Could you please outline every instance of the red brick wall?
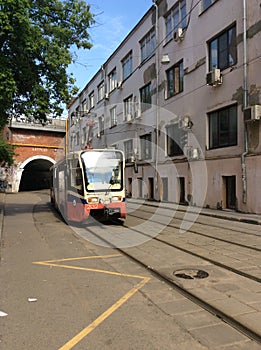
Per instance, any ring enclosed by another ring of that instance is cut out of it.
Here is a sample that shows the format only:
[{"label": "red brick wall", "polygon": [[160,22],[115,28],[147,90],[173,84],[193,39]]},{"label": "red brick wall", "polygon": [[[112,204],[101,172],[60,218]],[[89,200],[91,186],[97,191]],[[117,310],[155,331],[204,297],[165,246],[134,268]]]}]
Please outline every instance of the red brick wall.
[{"label": "red brick wall", "polygon": [[51,158],[57,161],[64,156],[65,150],[65,133],[47,131],[43,131],[28,129],[8,129],[8,128],[4,131],[5,137],[9,131],[9,142],[15,145],[15,151],[17,155],[15,158],[15,162],[20,163],[29,158],[35,156],[43,155]]}]

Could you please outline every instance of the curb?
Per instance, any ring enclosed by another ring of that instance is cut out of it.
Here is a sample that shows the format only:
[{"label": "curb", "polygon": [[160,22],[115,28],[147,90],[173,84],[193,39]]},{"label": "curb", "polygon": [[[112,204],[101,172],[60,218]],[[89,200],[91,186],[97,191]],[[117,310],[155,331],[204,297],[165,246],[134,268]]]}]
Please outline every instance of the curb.
[{"label": "curb", "polygon": [[[221,210],[217,212],[215,209],[210,209],[202,208],[199,212],[200,215],[202,215],[216,218],[226,220],[239,222],[256,225],[261,225],[261,214],[259,217],[258,216],[257,214],[249,214],[237,212],[223,211]],[[130,198],[130,201],[135,203],[142,203],[140,204],[147,206],[156,207],[161,203],[165,203],[164,208],[169,209],[174,209],[170,206],[168,206],[168,203],[152,201],[146,201],[134,198]],[[182,205],[174,203],[171,204],[176,205],[178,211],[183,212],[188,212],[193,213],[193,210],[184,209],[189,207]],[[257,216],[258,218],[257,218],[253,218],[253,216]]]}]

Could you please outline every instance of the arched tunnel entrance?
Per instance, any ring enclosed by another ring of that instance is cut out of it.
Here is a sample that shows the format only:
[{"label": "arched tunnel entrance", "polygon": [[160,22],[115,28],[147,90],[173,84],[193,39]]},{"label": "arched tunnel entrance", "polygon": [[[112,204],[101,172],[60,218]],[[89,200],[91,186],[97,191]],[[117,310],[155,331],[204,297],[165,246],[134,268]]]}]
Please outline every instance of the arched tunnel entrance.
[{"label": "arched tunnel entrance", "polygon": [[49,169],[54,164],[50,161],[45,159],[39,159],[41,158],[30,161],[28,164],[27,163],[24,167],[24,168],[21,179],[19,189],[19,191],[30,191],[50,188],[50,173]]}]

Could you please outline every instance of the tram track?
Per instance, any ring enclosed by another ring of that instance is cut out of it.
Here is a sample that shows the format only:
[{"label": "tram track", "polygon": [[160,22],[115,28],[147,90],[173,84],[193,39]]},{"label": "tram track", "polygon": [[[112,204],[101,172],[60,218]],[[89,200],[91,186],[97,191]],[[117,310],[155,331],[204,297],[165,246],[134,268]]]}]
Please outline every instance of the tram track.
[{"label": "tram track", "polygon": [[[256,247],[229,240],[200,232],[193,230],[190,227],[189,232],[189,233],[216,240],[222,242],[227,243],[244,248],[252,250],[257,252],[261,252],[261,248]],[[185,221],[192,222],[196,225],[198,225],[207,226],[210,231],[212,227],[223,229],[222,227],[216,225],[203,223],[201,222],[193,222],[195,221],[185,219]],[[165,226],[176,229],[180,229],[180,225],[176,224],[176,225],[169,223]],[[138,214],[131,213],[131,216],[135,217],[139,219],[144,219],[144,216],[136,215]],[[233,232],[245,234],[242,230],[241,232],[231,229],[225,228],[225,229],[230,231]],[[177,220],[181,222],[184,221],[184,218],[178,218],[176,217],[171,220]],[[159,223],[158,221],[153,219],[150,217],[146,219],[148,219],[152,222]],[[145,211],[143,208],[142,211],[143,213],[144,211],[149,214],[155,214],[150,211]],[[260,235],[246,233],[246,234],[251,235],[258,237],[261,237]],[[165,217],[169,218],[166,214]]]},{"label": "tram track", "polygon": [[[95,232],[95,227],[94,229],[88,228],[88,230],[92,232],[93,235],[98,237],[101,239],[112,248],[118,251],[125,256],[136,263],[152,273],[156,278],[165,282],[172,288],[183,296],[191,301],[198,306],[207,311],[216,317],[232,327],[246,336],[250,339],[253,340],[259,344],[261,344],[261,338],[260,334],[256,332],[245,324],[239,321],[234,317],[223,311],[200,297],[199,297],[183,286],[168,275],[147,263],[128,250],[128,248],[122,248],[115,246],[104,237],[102,237]],[[261,282],[261,280],[250,275],[242,273],[238,270],[230,268],[224,264],[218,263],[208,258],[208,262],[220,268],[225,269],[242,277],[242,276],[247,278],[255,282]],[[205,258],[197,254],[193,254],[189,251],[182,249],[171,244],[169,244],[171,248],[180,250],[187,254],[193,255],[198,258],[206,260]],[[162,244],[168,244],[156,237],[152,238],[149,236],[152,239]],[[135,230],[133,227],[127,227],[131,230]],[[136,230],[138,233],[142,234],[140,231]],[[120,225],[116,222],[115,220],[115,224]]]},{"label": "tram track", "polygon": [[[197,221],[187,219],[186,217],[186,221],[193,223],[199,224],[203,226],[211,227],[216,228],[228,230],[231,232],[238,233],[242,233],[245,235],[253,236],[257,237],[261,237],[261,234],[257,234],[252,232],[247,232],[246,230],[242,231],[240,231],[237,229],[233,229],[231,226],[227,227],[226,226],[210,224],[209,221],[206,223],[202,222],[197,219]],[[148,213],[150,214],[154,214],[154,212],[148,209],[149,210],[144,209],[150,207],[150,205],[148,204],[143,204],[142,208],[142,212]],[[179,209],[175,208],[175,212],[178,213],[187,213],[187,211],[183,209]],[[156,210],[161,208],[155,206],[151,206],[151,210]],[[184,221],[184,218],[179,218],[175,216],[174,218],[180,221]],[[239,221],[237,223],[241,225],[245,225],[248,223]],[[172,208],[164,207],[162,209],[173,210]],[[223,218],[218,217],[217,219],[221,221],[221,220],[225,220],[227,219]],[[164,214],[160,214],[168,218],[169,216]],[[194,214],[193,210],[190,214]],[[203,216],[205,214],[198,213]],[[140,212],[141,208],[140,206],[139,210]],[[256,228],[256,224],[252,224],[255,226]],[[133,213],[130,214],[133,215]]]},{"label": "tram track", "polygon": [[[166,246],[170,252],[173,249],[172,257],[176,256],[175,251],[180,251],[184,256],[186,262],[186,256],[192,256],[199,261],[206,261],[211,265],[201,264],[208,266],[210,270],[217,271],[217,269],[222,269],[233,275],[234,274],[240,278],[246,278],[253,283],[260,283],[261,279],[227,265],[221,262],[199,254],[190,250],[172,243],[168,242],[162,238],[160,233],[155,237],[151,237],[151,235],[140,231],[137,226],[131,227],[126,221],[124,225],[120,225],[118,219],[111,224],[102,226],[93,224],[79,229],[85,231],[103,241],[105,245],[114,249],[148,271],[158,279],[163,281],[180,294],[195,304],[224,322],[257,343],[261,345],[261,335],[256,329],[250,326],[243,320],[237,319],[233,313],[231,314],[225,309],[220,307],[206,298],[199,294],[197,296],[196,290],[185,285],[174,276],[161,269],[159,265],[151,263],[150,259],[146,255],[146,250],[142,254],[143,250],[142,244],[136,249],[122,248],[115,245],[108,239],[107,230],[116,233],[117,229],[124,234],[125,228],[146,237],[146,242],[151,241],[156,242],[156,245],[152,245],[160,251],[164,251]],[[137,211],[128,215],[130,216],[130,223],[133,217],[134,222],[140,220],[144,222],[148,219],[143,215],[137,215]],[[170,222],[170,226],[166,227],[172,229],[179,229],[178,225],[173,226]],[[200,234],[197,232],[192,232],[189,230],[189,234]],[[229,244],[229,241],[220,239],[226,244]],[[213,239],[213,236],[207,235],[207,238]],[[260,251],[257,249],[252,249],[252,251]],[[152,223],[158,223],[155,219]],[[243,245],[243,248],[251,248]],[[154,262],[158,259],[155,257]],[[164,229],[164,224],[161,228]]]}]

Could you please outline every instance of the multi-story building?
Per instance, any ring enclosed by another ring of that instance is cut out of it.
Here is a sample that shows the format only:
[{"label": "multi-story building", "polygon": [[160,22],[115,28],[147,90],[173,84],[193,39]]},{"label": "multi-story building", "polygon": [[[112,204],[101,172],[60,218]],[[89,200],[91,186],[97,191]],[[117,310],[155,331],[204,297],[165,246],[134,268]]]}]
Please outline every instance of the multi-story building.
[{"label": "multi-story building", "polygon": [[68,144],[70,151],[90,146],[94,148],[116,147],[124,150],[126,159],[126,185],[128,196],[168,201],[212,208],[225,208],[254,213],[261,213],[261,95],[260,91],[261,85],[261,3],[256,0],[195,0],[159,0],[153,2],[151,7],[70,105],[69,110]]}]

